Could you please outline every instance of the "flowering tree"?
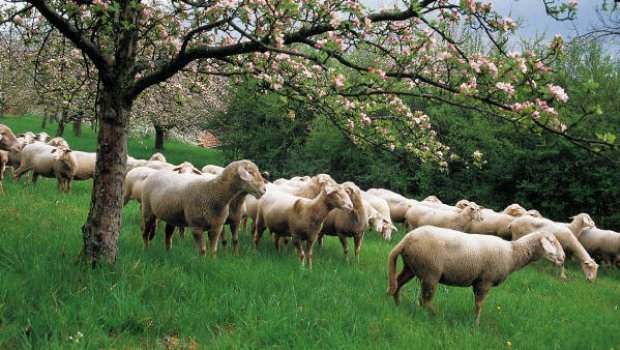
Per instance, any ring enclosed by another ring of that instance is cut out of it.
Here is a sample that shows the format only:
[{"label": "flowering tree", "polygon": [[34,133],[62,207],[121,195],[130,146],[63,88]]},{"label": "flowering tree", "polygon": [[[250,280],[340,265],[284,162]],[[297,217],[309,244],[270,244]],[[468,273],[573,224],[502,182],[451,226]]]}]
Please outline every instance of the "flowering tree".
[{"label": "flowering tree", "polygon": [[[567,99],[561,89],[548,80],[548,64],[561,49],[561,38],[556,39],[544,52],[506,52],[506,39],[516,29],[516,23],[494,11],[490,2],[435,0],[406,1],[392,9],[368,10],[356,0],[173,0],[80,0],[72,1],[14,0],[3,10],[5,19],[17,24],[25,20],[46,22],[55,28],[89,59],[97,70],[101,86],[97,116],[99,123],[97,162],[90,212],[82,230],[84,241],[83,255],[90,262],[113,262],[117,255],[117,241],[120,228],[121,197],[127,152],[127,132],[130,113],[137,97],[151,86],[164,82],[184,70],[198,70],[206,74],[236,76],[247,74],[254,76],[273,89],[331,116],[336,124],[360,142],[378,140],[389,149],[403,149],[417,157],[442,161],[450,152],[438,139],[424,111],[410,110],[399,96],[418,96],[444,103],[456,103],[472,108],[489,108],[506,117],[532,124],[547,131],[563,135],[563,127],[553,106]],[[468,50],[458,36],[459,26],[468,26],[482,33],[495,51],[490,54]],[[571,14],[575,4],[544,0],[547,10]],[[589,141],[565,135],[583,146]]]},{"label": "flowering tree", "polygon": [[4,31],[0,31],[0,115],[6,112],[12,104],[18,101],[23,95],[31,92],[30,85],[25,82],[30,79],[26,79],[27,75],[25,72],[26,64],[26,52],[17,31],[11,29]]}]

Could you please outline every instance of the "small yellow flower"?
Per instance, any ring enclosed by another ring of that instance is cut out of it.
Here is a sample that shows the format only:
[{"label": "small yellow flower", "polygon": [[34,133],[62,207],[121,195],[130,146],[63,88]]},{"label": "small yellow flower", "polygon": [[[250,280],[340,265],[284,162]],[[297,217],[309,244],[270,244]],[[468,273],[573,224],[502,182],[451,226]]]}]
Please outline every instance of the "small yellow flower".
[{"label": "small yellow flower", "polygon": [[501,306],[498,305],[497,308],[497,310],[501,310]]},{"label": "small yellow flower", "polygon": [[511,341],[507,341],[506,344],[508,347],[512,347],[512,345]]}]

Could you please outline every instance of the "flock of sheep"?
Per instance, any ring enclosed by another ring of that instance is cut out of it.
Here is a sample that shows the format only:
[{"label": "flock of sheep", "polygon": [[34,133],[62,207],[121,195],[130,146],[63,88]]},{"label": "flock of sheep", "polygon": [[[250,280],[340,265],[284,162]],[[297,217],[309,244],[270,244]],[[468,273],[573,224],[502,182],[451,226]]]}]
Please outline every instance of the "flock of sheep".
[{"label": "flock of sheep", "polygon": [[[352,182],[337,183],[329,175],[303,176],[268,182],[255,164],[248,160],[235,161],[224,167],[207,165],[201,171],[188,162],[177,165],[169,164],[161,153],[156,153],[148,161],[128,157],[124,201],[136,200],[141,203],[142,237],[146,248],[154,237],[158,220],[165,223],[165,247],[170,250],[175,228],[183,234],[185,227],[190,228],[201,256],[207,252],[203,232],[207,230],[211,253],[215,256],[220,239],[226,245],[224,225],[230,225],[234,252],[238,254],[238,238],[240,226],[245,231],[248,219],[252,219],[253,243],[257,247],[265,229],[271,232],[277,251],[291,239],[302,265],[312,268],[313,247],[316,242],[322,243],[323,235],[337,236],[341,242],[344,254],[348,254],[348,238],[353,238],[355,256],[359,259],[364,233],[370,230],[377,232],[384,240],[390,240],[397,223],[404,223],[410,230],[388,255],[388,292],[398,304],[400,288],[416,275],[421,282],[420,304],[432,311],[431,301],[438,283],[459,286],[472,286],[475,294],[475,316],[478,324],[482,304],[490,288],[504,281],[510,273],[542,257],[561,267],[561,277],[566,278],[564,266],[565,252],[572,254],[579,262],[587,280],[594,281],[599,267],[595,259],[620,266],[620,233],[597,228],[591,217],[585,213],[575,215],[570,223],[560,223],[544,218],[537,210],[528,210],[517,204],[511,204],[500,213],[462,199],[453,206],[445,204],[433,196],[417,201],[385,189],[362,190]],[[46,134],[25,133],[16,137],[9,128],[0,124],[0,181],[6,165],[15,167],[14,176],[18,177],[31,170],[33,182],[40,176],[57,178],[59,191],[70,192],[72,180],[83,180],[94,176],[95,153],[72,151],[62,138],[47,139]],[[400,256],[404,262],[402,270],[397,274],[396,263]]]}]

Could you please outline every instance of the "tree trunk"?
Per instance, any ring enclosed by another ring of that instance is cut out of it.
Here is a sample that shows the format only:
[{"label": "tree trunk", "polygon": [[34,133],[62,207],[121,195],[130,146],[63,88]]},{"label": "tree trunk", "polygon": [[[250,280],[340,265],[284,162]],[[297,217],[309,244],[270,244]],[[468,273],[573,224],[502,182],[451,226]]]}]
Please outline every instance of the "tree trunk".
[{"label": "tree trunk", "polygon": [[165,129],[160,126],[156,125],[155,126],[155,149],[158,150],[164,150],[165,133]]},{"label": "tree trunk", "polygon": [[100,108],[97,116],[99,120],[96,169],[91,200],[91,205],[86,224],[82,227],[83,243],[82,257],[93,266],[103,263],[111,264],[115,262],[118,252],[117,244],[121,226],[121,212],[123,204],[122,197],[125,173],[127,153],[128,126],[131,103],[125,100],[120,89],[108,88],[101,92]]},{"label": "tree trunk", "polygon": [[65,124],[65,120],[66,122],[68,112],[67,111],[63,111],[60,120],[59,120],[57,129],[55,137],[62,137],[64,133]]},{"label": "tree trunk", "polygon": [[78,116],[73,122],[73,130],[74,136],[78,137],[81,136],[81,131],[82,119]]}]

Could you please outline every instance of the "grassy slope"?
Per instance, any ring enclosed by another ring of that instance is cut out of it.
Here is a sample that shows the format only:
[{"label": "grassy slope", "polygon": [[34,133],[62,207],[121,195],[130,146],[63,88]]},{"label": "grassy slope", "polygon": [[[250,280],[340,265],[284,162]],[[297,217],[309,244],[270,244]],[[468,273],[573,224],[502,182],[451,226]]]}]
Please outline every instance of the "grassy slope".
[{"label": "grassy slope", "polygon": [[[484,308],[480,329],[472,326],[473,297],[470,289],[439,287],[434,302],[438,315],[431,318],[413,302],[419,290],[417,281],[410,283],[403,291],[403,303],[397,308],[386,296],[386,257],[393,244],[381,241],[371,233],[365,240],[360,264],[343,260],[337,239],[327,239],[327,246],[317,252],[314,271],[301,270],[291,250],[281,256],[276,255],[270,240],[264,239],[258,252],[250,248],[250,236],[242,233],[240,257],[222,251],[217,259],[197,257],[191,238],[177,239],[170,254],[164,251],[161,229],[151,250],[144,251],[139,232],[139,207],[133,202],[124,210],[119,259],[115,267],[91,271],[75,263],[81,242],[79,229],[88,213],[91,182],[76,183],[71,196],[56,193],[55,180],[43,179],[35,187],[5,180],[6,192],[0,202],[0,348],[124,348],[165,348],[165,338],[171,336],[185,346],[198,344],[202,348],[414,348],[554,348],[605,349],[620,347],[618,324],[620,313],[620,271],[603,270],[594,285],[585,282],[576,264],[570,265],[570,281],[564,282],[557,280],[557,271],[547,263],[540,262],[514,274],[501,286],[492,290]],[[171,161],[189,160],[199,165],[220,160],[218,153],[169,142],[166,154]],[[0,122],[13,127],[15,131],[38,130],[39,122],[31,118],[0,118]],[[149,156],[152,139],[130,141],[130,154],[140,157]],[[68,138],[75,149],[94,150],[94,137],[89,129],[81,139]],[[79,331],[85,335],[77,345],[68,339]]]}]

